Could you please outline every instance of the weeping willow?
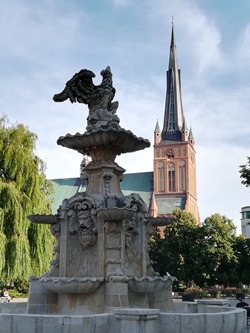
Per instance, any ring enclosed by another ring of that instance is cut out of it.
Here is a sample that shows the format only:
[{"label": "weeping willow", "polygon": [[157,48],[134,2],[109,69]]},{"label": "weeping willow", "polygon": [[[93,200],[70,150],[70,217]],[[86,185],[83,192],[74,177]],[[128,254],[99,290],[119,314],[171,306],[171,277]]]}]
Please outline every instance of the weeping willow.
[{"label": "weeping willow", "polygon": [[50,213],[50,203],[49,196],[52,190],[52,185],[46,178],[45,171],[46,165],[40,158],[35,155],[35,145],[37,138],[36,134],[30,132],[26,126],[22,124],[10,124],[6,116],[0,117],[0,280],[6,283],[11,281],[20,280],[27,280],[30,275],[40,275],[48,270],[52,253],[53,239],[48,226],[32,224],[26,217],[30,214],[43,214]]}]

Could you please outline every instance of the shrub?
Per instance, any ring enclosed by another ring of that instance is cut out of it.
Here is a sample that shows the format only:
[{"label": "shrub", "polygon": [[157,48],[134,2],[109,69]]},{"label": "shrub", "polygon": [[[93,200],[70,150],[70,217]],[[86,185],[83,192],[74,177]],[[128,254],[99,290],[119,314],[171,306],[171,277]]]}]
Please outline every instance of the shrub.
[{"label": "shrub", "polygon": [[194,298],[201,298],[205,297],[204,295],[204,291],[202,289],[198,288],[189,288],[185,290],[185,294],[194,295]]},{"label": "shrub", "polygon": [[215,298],[220,298],[222,293],[223,292],[219,289],[208,289],[208,295],[209,293],[210,297]]},{"label": "shrub", "polygon": [[14,281],[14,287],[17,291],[18,292],[22,294],[27,294],[29,290],[29,282],[25,280],[20,280],[18,279]]}]

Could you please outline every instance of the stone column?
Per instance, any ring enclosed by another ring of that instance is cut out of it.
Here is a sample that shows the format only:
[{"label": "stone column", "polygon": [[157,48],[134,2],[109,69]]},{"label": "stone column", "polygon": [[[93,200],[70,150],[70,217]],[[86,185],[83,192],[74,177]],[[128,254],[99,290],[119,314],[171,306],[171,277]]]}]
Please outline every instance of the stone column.
[{"label": "stone column", "polygon": [[106,309],[117,307],[129,307],[128,298],[128,287],[126,282],[126,278],[123,274],[122,269],[122,244],[124,244],[122,235],[122,221],[111,221],[107,222],[106,220],[105,225],[105,256],[106,258],[105,262],[106,270],[105,275],[108,282],[105,283],[105,305]]}]

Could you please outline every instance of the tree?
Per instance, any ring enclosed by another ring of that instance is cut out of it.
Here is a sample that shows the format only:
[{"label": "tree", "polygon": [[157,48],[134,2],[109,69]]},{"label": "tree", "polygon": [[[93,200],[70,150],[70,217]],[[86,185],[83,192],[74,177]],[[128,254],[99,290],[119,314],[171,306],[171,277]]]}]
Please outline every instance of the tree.
[{"label": "tree", "polygon": [[250,185],[250,157],[247,157],[247,163],[245,165],[241,165],[240,168],[240,178],[242,178],[242,179],[241,183],[247,187],[249,187]]},{"label": "tree", "polygon": [[205,254],[204,261],[207,277],[207,284],[209,285],[222,284],[226,286],[232,284],[236,283],[238,275],[236,271],[235,266],[237,262],[237,258],[234,252],[233,246],[236,236],[236,228],[232,221],[225,216],[218,214],[214,214],[207,218],[206,218],[203,224],[204,243],[205,249],[203,249]]},{"label": "tree", "polygon": [[28,280],[29,275],[39,275],[48,269],[52,253],[53,239],[48,226],[32,224],[27,218],[28,214],[50,213],[50,201],[48,197],[52,189],[51,183],[46,179],[45,170],[45,163],[38,157],[34,153],[37,137],[34,133],[30,132],[26,126],[22,124],[10,124],[6,116],[0,117],[0,253],[1,257],[0,266],[0,278],[4,283],[17,280]]},{"label": "tree", "polygon": [[241,236],[236,237],[233,248],[234,248],[235,255],[237,258],[237,263],[236,267],[238,276],[238,282],[248,285],[250,284],[250,239],[246,239],[243,235],[239,235]]},{"label": "tree", "polygon": [[201,226],[197,225],[196,221],[190,213],[177,209],[172,213],[175,218],[175,222],[165,228],[165,238],[161,238],[156,234],[150,241],[151,250],[150,254],[153,261],[155,270],[162,275],[168,272],[179,280],[179,284],[189,287],[193,284],[200,286],[211,286],[216,284],[231,285],[239,284],[238,261],[234,247],[236,236],[236,228],[230,219],[219,214],[215,214],[207,218]]},{"label": "tree", "polygon": [[151,251],[150,256],[154,263],[154,267],[161,275],[165,275],[168,272],[177,278],[179,282],[187,287],[191,285],[194,280],[200,265],[199,250],[199,231],[197,223],[192,214],[178,209],[173,212],[173,217],[175,218],[175,222],[165,228],[164,234],[164,238],[160,238],[159,235],[154,236],[150,241]]}]

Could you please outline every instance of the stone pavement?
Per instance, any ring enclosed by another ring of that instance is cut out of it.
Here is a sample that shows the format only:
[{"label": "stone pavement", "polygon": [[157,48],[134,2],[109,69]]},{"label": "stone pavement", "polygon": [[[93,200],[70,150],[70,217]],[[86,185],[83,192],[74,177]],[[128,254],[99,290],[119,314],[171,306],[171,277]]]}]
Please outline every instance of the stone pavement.
[{"label": "stone pavement", "polygon": [[28,298],[14,298],[10,301],[13,302],[27,302],[28,300]]}]

